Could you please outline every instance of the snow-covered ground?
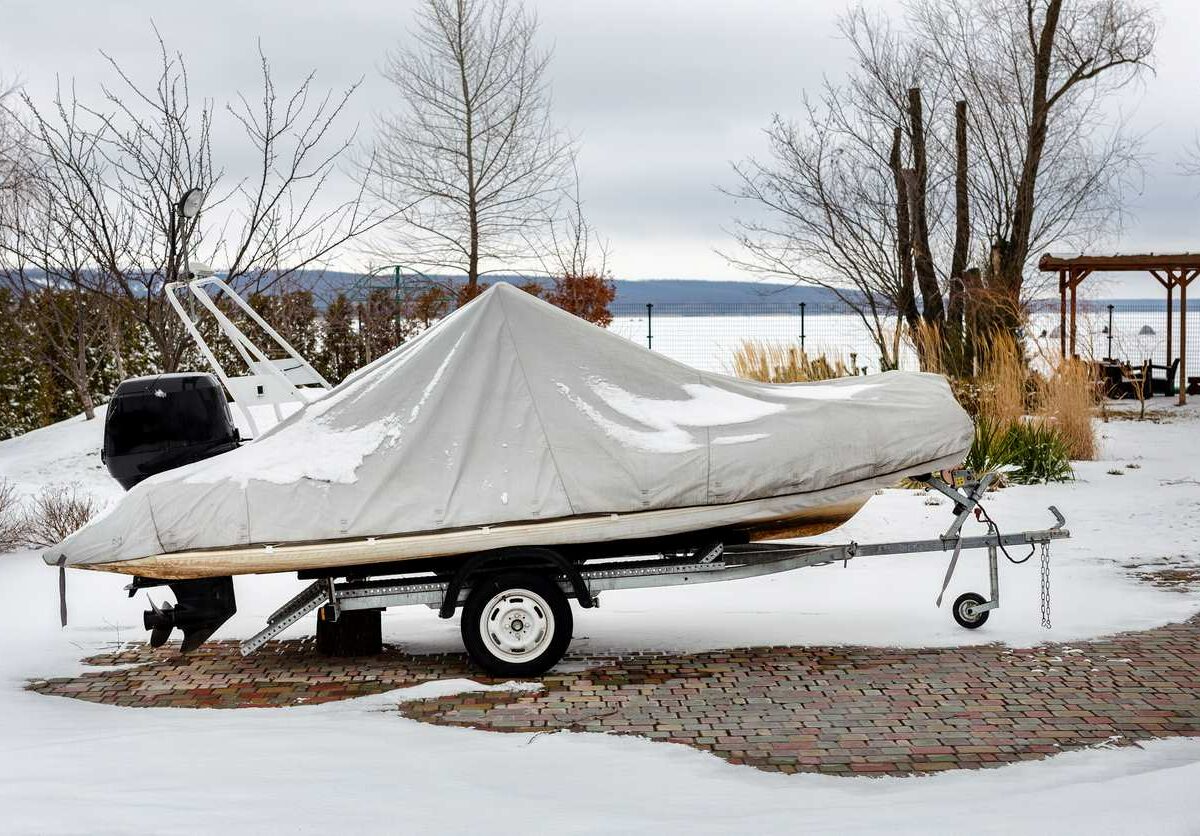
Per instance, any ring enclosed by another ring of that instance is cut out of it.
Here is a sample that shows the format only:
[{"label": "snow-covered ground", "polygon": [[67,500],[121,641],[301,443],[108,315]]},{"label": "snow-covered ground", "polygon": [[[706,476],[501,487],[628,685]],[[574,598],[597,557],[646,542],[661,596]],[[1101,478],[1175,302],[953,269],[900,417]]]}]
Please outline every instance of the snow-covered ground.
[{"label": "snow-covered ground", "polygon": [[[26,679],[76,673],[81,658],[117,641],[140,640],[145,596],[125,598],[122,576],[77,571],[68,575],[71,626],[59,630],[56,576],[34,553],[0,557],[0,832],[265,831],[475,831],[500,825],[538,832],[794,832],[798,831],[991,832],[1195,833],[1200,827],[1200,740],[1157,741],[1138,748],[1077,752],[999,769],[904,780],[763,774],[695,750],[632,738],[564,733],[533,738],[425,725],[383,710],[403,698],[474,687],[470,682],[447,682],[324,706],[226,711],[119,708],[41,696],[22,690]],[[999,641],[1022,647],[1046,640],[1074,640],[1181,620],[1200,610],[1200,595],[1153,587],[1134,578],[1127,565],[1171,560],[1200,565],[1200,410],[1167,408],[1164,423],[1117,421],[1102,425],[1104,460],[1079,464],[1074,484],[1004,489],[989,499],[989,510],[1005,529],[1047,526],[1051,502],[1066,514],[1073,537],[1053,549],[1053,630],[1040,628],[1037,565],[1002,566],[1003,606],[980,631],[964,632],[933,604],[947,560],[944,555],[868,559],[759,579],[706,586],[606,593],[600,610],[576,611],[576,650],[703,649],[749,645],[844,643],[919,646]],[[0,475],[30,494],[46,484],[75,482],[108,501],[120,494],[98,459],[101,423],[74,420],[0,443]],[[886,540],[940,533],[949,518],[948,504],[930,505],[924,493],[886,490],[831,539]],[[423,607],[388,611],[384,622],[387,639],[417,652],[459,648],[458,627]],[[245,637],[300,584],[291,576],[238,578],[239,613],[217,637]],[[987,590],[983,557],[966,554],[950,591]]]}]

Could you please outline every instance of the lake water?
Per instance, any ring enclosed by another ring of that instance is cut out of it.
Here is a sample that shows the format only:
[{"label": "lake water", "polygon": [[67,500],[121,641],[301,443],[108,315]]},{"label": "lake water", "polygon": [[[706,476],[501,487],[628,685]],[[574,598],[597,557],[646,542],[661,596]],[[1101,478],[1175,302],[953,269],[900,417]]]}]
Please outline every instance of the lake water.
[{"label": "lake water", "polygon": [[[654,313],[650,319],[644,313],[615,315],[610,331],[701,370],[728,373],[733,354],[743,340],[757,340],[800,345],[800,318],[794,313],[755,313],[726,315],[684,316]],[[1077,318],[1077,353],[1084,357],[1115,357],[1137,363],[1148,358],[1162,365],[1167,354],[1165,312],[1158,310],[1123,310],[1114,312],[1111,347],[1108,332],[1108,312],[1103,308],[1098,312],[1080,312]],[[859,367],[866,366],[872,372],[879,371],[879,353],[862,321],[854,314],[836,313],[807,314],[804,321],[805,347],[810,357],[821,353],[849,364],[852,352]],[[1049,356],[1057,355],[1059,318],[1057,311],[1032,315],[1030,325],[1031,344]],[[1200,310],[1189,310],[1187,326],[1189,337],[1188,374],[1200,376]],[[917,369],[917,360],[910,346],[901,349],[901,368]],[[1178,311],[1173,324],[1173,356],[1178,354]]]}]

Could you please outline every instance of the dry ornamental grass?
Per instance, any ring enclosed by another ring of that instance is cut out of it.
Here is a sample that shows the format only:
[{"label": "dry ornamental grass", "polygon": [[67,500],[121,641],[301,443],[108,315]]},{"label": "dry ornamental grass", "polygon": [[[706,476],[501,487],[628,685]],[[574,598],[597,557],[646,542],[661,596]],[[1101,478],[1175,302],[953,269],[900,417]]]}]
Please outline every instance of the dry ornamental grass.
[{"label": "dry ornamental grass", "polygon": [[745,340],[735,352],[731,364],[731,373],[742,378],[770,383],[788,383],[817,381],[848,376],[852,373],[841,359],[831,361],[823,354],[811,357],[797,346],[769,341]]}]

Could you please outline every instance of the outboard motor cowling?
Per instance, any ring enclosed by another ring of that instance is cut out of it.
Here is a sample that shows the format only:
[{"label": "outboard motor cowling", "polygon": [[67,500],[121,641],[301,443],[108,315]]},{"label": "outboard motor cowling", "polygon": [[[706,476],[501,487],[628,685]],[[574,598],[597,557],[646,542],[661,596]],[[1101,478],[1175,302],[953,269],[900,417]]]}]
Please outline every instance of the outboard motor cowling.
[{"label": "outboard motor cowling", "polygon": [[149,476],[232,450],[238,446],[240,438],[220,383],[210,374],[189,372],[133,378],[122,382],[114,393],[107,410],[102,457],[111,475],[127,490]]}]

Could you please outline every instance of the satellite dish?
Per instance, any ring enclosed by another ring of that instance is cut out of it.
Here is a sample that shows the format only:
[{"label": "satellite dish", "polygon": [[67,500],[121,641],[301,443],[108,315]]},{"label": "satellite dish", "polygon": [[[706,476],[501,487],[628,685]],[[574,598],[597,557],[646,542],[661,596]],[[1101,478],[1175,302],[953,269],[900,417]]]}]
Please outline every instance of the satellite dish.
[{"label": "satellite dish", "polygon": [[216,272],[208,265],[201,262],[188,262],[185,268],[189,279],[202,279],[212,277]]},{"label": "satellite dish", "polygon": [[177,205],[178,210],[183,217],[187,219],[193,219],[199,214],[203,199],[203,193],[201,189],[197,188],[191,188],[181,197]]}]

